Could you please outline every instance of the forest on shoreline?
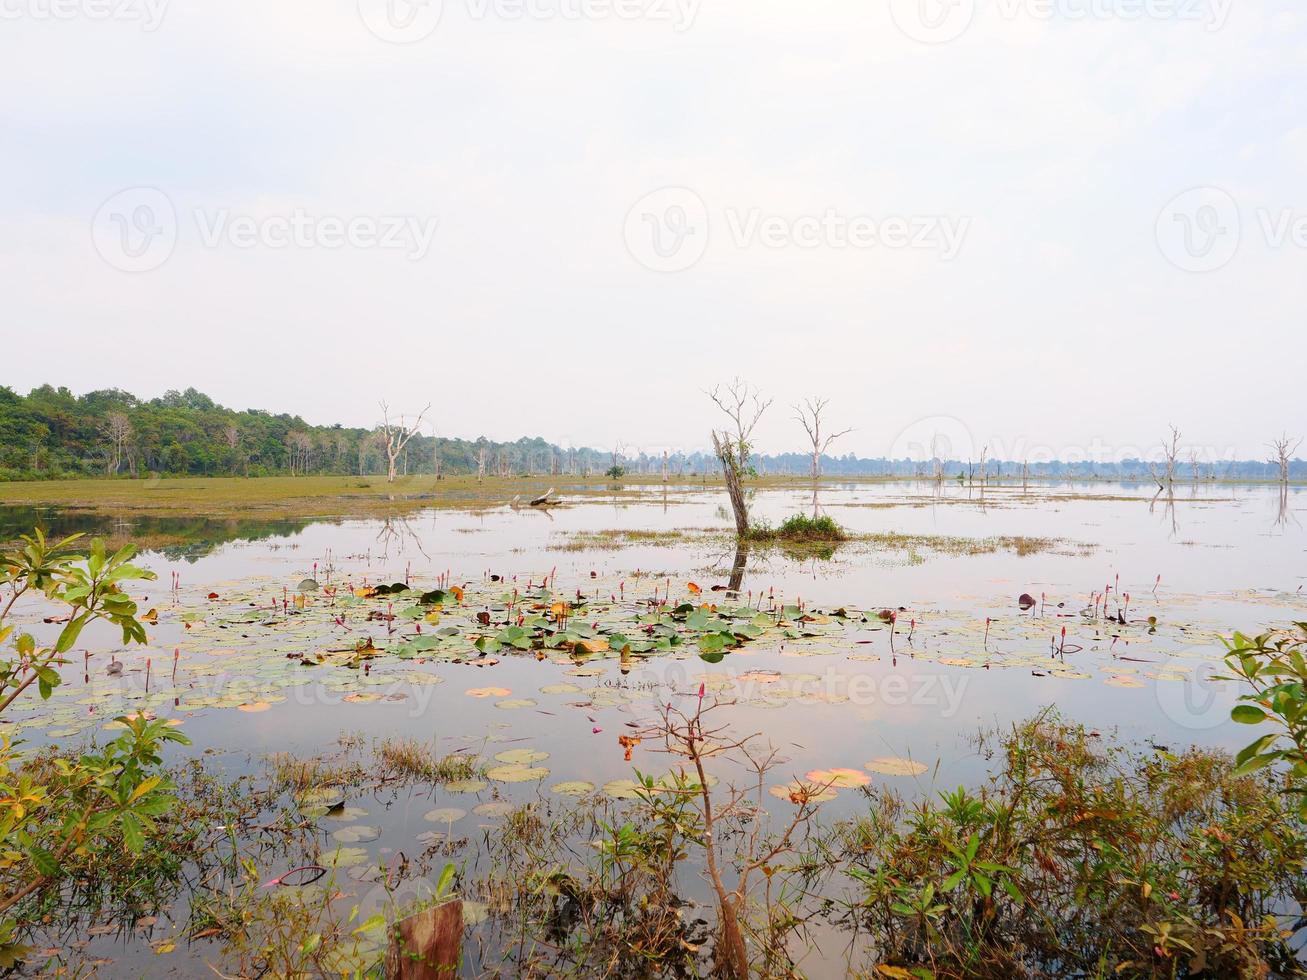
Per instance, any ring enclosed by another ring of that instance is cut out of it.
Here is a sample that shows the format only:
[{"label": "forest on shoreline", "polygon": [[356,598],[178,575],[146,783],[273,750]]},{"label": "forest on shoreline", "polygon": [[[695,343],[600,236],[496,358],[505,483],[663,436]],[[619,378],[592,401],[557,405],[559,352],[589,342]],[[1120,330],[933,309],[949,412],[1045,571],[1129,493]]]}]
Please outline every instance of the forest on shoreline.
[{"label": "forest on shoreline", "polygon": [[[224,407],[194,387],[146,400],[115,388],[80,394],[46,384],[24,395],[0,385],[0,481],[155,475],[174,476],[373,475],[386,472],[385,438],[379,426],[368,428],[310,424],[298,415]],[[446,475],[477,473],[503,477],[521,475],[587,476],[608,473],[616,466],[624,475],[698,475],[718,471],[716,457],[709,451],[645,451],[637,447],[563,448],[537,436],[508,442],[439,435],[428,423],[408,442],[398,468],[403,475]],[[1126,459],[1119,462],[1030,460],[1025,472],[1032,477],[1148,480],[1153,467],[1149,460]],[[822,472],[830,476],[919,477],[933,473],[932,465],[922,460],[859,457],[852,454],[822,456]],[[1183,479],[1276,479],[1276,463],[1255,460],[1207,462],[1185,460],[1179,470]],[[810,471],[810,451],[754,455],[759,474],[802,475]],[[1020,478],[1025,461],[989,460],[983,464],[985,478]],[[939,468],[950,479],[976,476],[977,460],[947,460]],[[1295,459],[1290,466],[1291,479],[1307,479],[1307,461]]]}]

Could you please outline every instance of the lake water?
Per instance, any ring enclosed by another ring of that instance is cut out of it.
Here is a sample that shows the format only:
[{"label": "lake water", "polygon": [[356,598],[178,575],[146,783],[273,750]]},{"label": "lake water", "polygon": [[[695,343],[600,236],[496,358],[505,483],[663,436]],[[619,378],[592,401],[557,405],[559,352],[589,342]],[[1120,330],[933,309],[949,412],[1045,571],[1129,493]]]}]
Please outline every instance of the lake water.
[{"label": "lake water", "polygon": [[[439,828],[467,840],[452,859],[475,867],[480,829],[497,819],[485,803],[556,799],[551,788],[573,780],[603,786],[669,764],[642,745],[628,764],[616,737],[654,719],[661,705],[707,693],[731,702],[720,716],[741,734],[760,733],[783,753],[775,784],[820,768],[863,768],[875,758],[909,759],[927,768],[915,777],[867,773],[911,796],[983,780],[988,766],[973,740],[978,731],[1013,724],[1050,705],[1069,718],[1138,745],[1241,747],[1250,735],[1227,720],[1235,691],[1218,681],[1224,635],[1307,618],[1307,533],[1300,522],[1305,498],[1298,488],[1204,485],[1154,497],[1155,487],[1097,483],[990,487],[854,482],[824,484],[815,506],[855,534],[876,536],[847,543],[826,559],[755,548],[742,557],[727,542],[726,495],[690,484],[574,499],[548,511],[500,506],[469,512],[433,508],[402,520],[177,522],[0,509],[0,539],[40,519],[57,530],[174,535],[180,543],[139,558],[159,579],[133,591],[160,614],[147,649],[118,650],[122,675],[105,673],[115,639],[103,630],[87,636],[54,699],[5,717],[32,744],[82,745],[124,710],[177,718],[194,744],[174,756],[200,755],[230,775],[259,771],[269,752],[314,756],[335,751],[342,731],[372,739],[401,735],[486,757],[523,748],[549,754],[532,765],[549,773],[523,782],[490,780],[480,792],[399,794],[382,787],[349,800],[382,835],[361,845],[372,862],[421,849],[417,836]],[[612,651],[583,658],[500,649],[489,657],[467,653],[467,630],[446,645],[371,660],[366,671],[331,664],[306,669],[293,655],[347,649],[370,635],[382,649],[412,641],[425,619],[366,620],[369,610],[394,615],[413,604],[405,595],[337,607],[319,591],[296,608],[297,587],[309,577],[344,597],[365,585],[408,581],[416,591],[454,584],[466,589],[465,606],[530,616],[530,596],[547,578],[553,599],[584,597],[601,634],[646,612],[655,597],[749,607],[780,621],[788,605],[812,614],[811,635],[767,635],[706,663],[692,644],[663,655],[622,658]],[[754,516],[774,522],[815,507],[811,489],[767,489],[754,496]],[[95,939],[89,951],[131,964],[170,923],[165,913],[155,931]],[[824,808],[835,819],[858,805],[856,793],[844,791]],[[423,818],[441,808],[466,812],[446,829]],[[185,972],[199,947],[168,967]],[[739,599],[722,591],[735,572]],[[1037,600],[1032,610],[1018,607],[1023,592]],[[896,611],[892,629],[878,613]]]}]

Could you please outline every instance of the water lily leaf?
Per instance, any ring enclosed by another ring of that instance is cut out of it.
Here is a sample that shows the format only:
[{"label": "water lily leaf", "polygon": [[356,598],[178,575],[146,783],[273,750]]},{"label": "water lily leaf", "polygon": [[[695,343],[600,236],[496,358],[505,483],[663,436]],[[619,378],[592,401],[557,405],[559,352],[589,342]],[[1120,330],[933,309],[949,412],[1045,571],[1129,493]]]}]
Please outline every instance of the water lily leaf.
[{"label": "water lily leaf", "polygon": [[868,762],[865,767],[869,770],[880,774],[896,776],[915,776],[927,772],[929,767],[922,763],[907,758],[893,757],[878,757]]},{"label": "water lily leaf", "polygon": [[341,843],[363,843],[373,841],[380,837],[381,833],[380,828],[366,825],[352,825],[338,829],[332,833],[332,838]]},{"label": "water lily leaf", "polygon": [[554,794],[566,796],[584,796],[594,792],[595,788],[594,784],[586,781],[566,781],[554,785],[549,789]]},{"label": "water lily leaf", "polygon": [[485,780],[471,779],[449,781],[444,784],[444,789],[451,794],[474,793],[480,792],[488,788],[488,784]]},{"label": "water lily leaf", "polygon": [[819,769],[808,772],[805,776],[807,780],[820,785],[829,785],[835,788],[850,788],[870,785],[871,779],[863,771],[845,768],[834,768],[832,769]]},{"label": "water lily leaf", "polygon": [[512,783],[536,781],[549,776],[550,769],[523,765],[504,765],[487,769],[486,776],[490,779],[495,781]]},{"label": "water lily leaf", "polygon": [[549,753],[541,750],[522,748],[498,753],[494,757],[497,761],[508,764],[523,765],[549,759]]},{"label": "water lily leaf", "polygon": [[462,819],[467,815],[467,811],[459,808],[451,807],[445,807],[429,810],[424,815],[424,820],[434,823],[452,823]]}]

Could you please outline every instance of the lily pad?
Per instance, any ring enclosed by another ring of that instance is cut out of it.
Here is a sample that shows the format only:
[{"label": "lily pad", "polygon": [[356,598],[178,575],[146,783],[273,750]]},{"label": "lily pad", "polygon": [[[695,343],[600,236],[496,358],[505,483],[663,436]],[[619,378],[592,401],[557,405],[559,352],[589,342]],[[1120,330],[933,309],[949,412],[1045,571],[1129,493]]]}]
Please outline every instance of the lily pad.
[{"label": "lily pad", "polygon": [[549,753],[541,750],[523,748],[505,751],[497,754],[493,757],[499,762],[512,765],[524,765],[549,759]]},{"label": "lily pad", "polygon": [[929,766],[908,758],[894,757],[878,757],[868,762],[865,767],[870,771],[885,775],[898,776],[916,776],[928,771]]},{"label": "lily pad", "polygon": [[467,815],[467,811],[456,807],[444,807],[430,810],[424,814],[424,820],[434,823],[442,823],[446,824],[455,822],[462,819]]},{"label": "lily pad", "polygon": [[488,778],[495,781],[511,783],[526,782],[543,779],[549,775],[550,770],[546,768],[534,767],[519,765],[507,765],[490,768],[486,773]]}]

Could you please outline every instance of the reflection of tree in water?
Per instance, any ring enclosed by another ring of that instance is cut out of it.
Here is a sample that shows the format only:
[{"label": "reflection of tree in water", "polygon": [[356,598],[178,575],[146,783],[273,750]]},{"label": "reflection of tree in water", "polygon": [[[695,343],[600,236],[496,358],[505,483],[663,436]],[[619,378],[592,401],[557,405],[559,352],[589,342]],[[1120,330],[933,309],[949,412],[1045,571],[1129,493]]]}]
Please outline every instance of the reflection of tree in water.
[{"label": "reflection of tree in water", "polygon": [[381,558],[384,560],[389,558],[391,546],[395,546],[398,554],[404,554],[407,546],[411,543],[424,558],[430,560],[423,547],[420,536],[413,528],[408,518],[390,516],[381,519],[381,527],[376,537],[381,547]]},{"label": "reflection of tree in water", "polygon": [[732,591],[738,592],[742,590],[743,581],[748,559],[748,546],[746,540],[738,540],[728,584],[728,588]]},{"label": "reflection of tree in water", "polygon": [[101,537],[116,545],[131,542],[142,552],[157,554],[168,560],[194,563],[227,543],[293,536],[315,522],[301,519],[233,518],[158,516],[93,512],[73,509],[19,506],[2,506],[0,510],[0,542],[11,542],[39,527],[49,538],[58,539],[78,533],[91,537]]},{"label": "reflection of tree in water", "polygon": [[1277,508],[1277,513],[1272,525],[1272,531],[1287,532],[1290,521],[1301,528],[1301,524],[1290,509],[1289,485],[1281,484],[1278,491]]},{"label": "reflection of tree in water", "polygon": [[1155,513],[1156,505],[1165,492],[1164,509],[1164,517],[1169,518],[1171,529],[1171,536],[1178,535],[1178,523],[1176,514],[1174,490],[1173,486],[1169,485],[1164,490],[1160,488],[1150,502],[1149,509],[1150,514]]}]

